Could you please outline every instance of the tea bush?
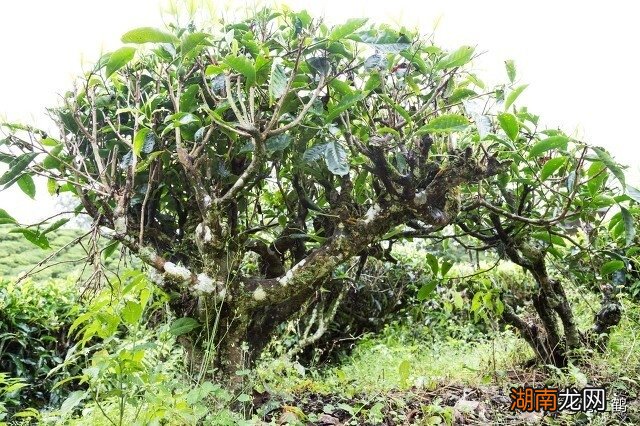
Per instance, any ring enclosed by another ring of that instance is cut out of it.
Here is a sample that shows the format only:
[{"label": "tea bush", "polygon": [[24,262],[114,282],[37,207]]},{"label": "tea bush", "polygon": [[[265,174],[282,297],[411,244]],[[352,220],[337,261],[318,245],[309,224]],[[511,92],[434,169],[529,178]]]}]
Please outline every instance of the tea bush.
[{"label": "tea bush", "polygon": [[66,334],[75,314],[83,308],[77,302],[77,292],[72,282],[61,280],[32,281],[26,280],[17,284],[13,280],[0,279],[0,370],[6,373],[14,380],[21,379],[25,386],[11,393],[12,397],[4,401],[9,405],[20,405],[28,402],[36,405],[55,404],[59,401],[62,388],[52,390],[55,381],[49,374],[52,368],[61,363],[71,343]]}]

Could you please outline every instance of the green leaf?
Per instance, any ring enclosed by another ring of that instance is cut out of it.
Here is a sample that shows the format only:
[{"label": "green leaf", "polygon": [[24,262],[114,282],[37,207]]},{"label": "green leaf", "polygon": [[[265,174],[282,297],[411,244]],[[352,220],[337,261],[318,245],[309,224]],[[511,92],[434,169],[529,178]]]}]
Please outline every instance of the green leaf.
[{"label": "green leaf", "polygon": [[365,93],[360,92],[344,96],[337,105],[330,107],[327,115],[324,122],[329,123],[339,116],[343,112],[350,108],[365,97]]},{"label": "green leaf", "polygon": [[47,181],[47,188],[49,195],[53,195],[55,194],[58,187],[56,180],[51,178],[48,178]]},{"label": "green leaf", "polygon": [[303,153],[302,159],[307,163],[313,162],[318,160],[324,157],[327,148],[327,144],[320,144],[309,148]]},{"label": "green leaf", "polygon": [[311,16],[309,15],[307,11],[304,10],[300,12],[293,15],[295,16],[294,23],[294,31],[295,29],[294,35],[297,36],[300,34],[303,28],[307,28],[310,24],[312,20]]},{"label": "green leaf", "polygon": [[[313,57],[306,60],[311,69],[313,75],[319,74],[321,76],[327,76],[331,69],[331,65],[328,60],[324,57]],[[339,80],[334,80],[337,81]]]},{"label": "green leaf", "polygon": [[60,142],[50,137],[46,137],[48,138],[43,138],[41,141],[42,146],[55,147],[61,144],[60,143]]},{"label": "green leaf", "polygon": [[112,242],[106,246],[102,254],[104,259],[111,257],[111,256],[119,246],[119,241],[114,241]]},{"label": "green leaf", "polygon": [[[400,173],[404,175],[406,173],[408,166],[407,160],[405,156],[402,152],[397,152],[394,157],[395,157],[395,163],[396,168]],[[399,133],[394,129],[392,129],[388,128],[389,131],[392,132]]]},{"label": "green leaf", "polygon": [[337,57],[341,57],[349,60],[353,60],[353,55],[349,49],[347,49],[347,45],[342,42],[339,41],[335,42],[331,42],[327,49],[328,52],[333,54]]},{"label": "green leaf", "polygon": [[194,123],[198,123],[200,122],[199,118],[195,115],[190,113],[180,113],[172,115],[173,122],[176,127],[188,125]]},{"label": "green leaf", "polygon": [[252,399],[248,394],[243,393],[239,395],[238,394],[237,400],[238,402],[245,403],[253,400]]},{"label": "green leaf", "polygon": [[265,147],[268,152],[274,152],[281,151],[287,148],[292,142],[292,138],[289,134],[283,133],[267,139],[265,143]]},{"label": "green leaf", "polygon": [[376,54],[370,56],[363,62],[364,70],[370,73],[379,72],[387,70],[388,63],[385,57],[379,53],[374,53]]},{"label": "green leaf", "polygon": [[197,320],[189,317],[183,317],[174,321],[171,325],[169,331],[172,335],[177,336],[187,333],[201,326],[200,325]]},{"label": "green leaf", "polygon": [[444,261],[441,266],[440,271],[442,277],[444,278],[447,274],[453,265],[453,263],[446,261]]},{"label": "green leaf", "polygon": [[618,270],[625,268],[625,264],[624,261],[620,260],[612,260],[610,261],[605,263],[601,268],[601,275],[604,276],[608,275]]},{"label": "green leaf", "polygon": [[21,233],[28,241],[37,246],[43,249],[49,249],[50,247],[49,242],[45,235],[44,235],[39,232],[30,229],[24,228],[16,228],[8,232],[13,233]]},{"label": "green leaf", "polygon": [[496,298],[495,303],[495,312],[498,317],[502,316],[502,314],[504,311],[504,303],[498,298]]},{"label": "green leaf", "polygon": [[0,162],[5,163],[11,163],[16,157],[13,155],[8,154],[1,152],[0,153]]},{"label": "green leaf", "polygon": [[505,111],[509,109],[510,107],[520,95],[528,86],[527,84],[518,87],[511,91],[507,96],[505,100],[504,109]]},{"label": "green leaf", "polygon": [[279,64],[274,61],[271,68],[271,74],[269,82],[269,91],[270,99],[271,103],[281,98],[285,93],[288,80],[283,67]]},{"label": "green leaf", "polygon": [[145,140],[151,129],[145,128],[141,128],[135,135],[133,141],[133,153],[138,157],[139,157],[145,144]]},{"label": "green leaf", "polygon": [[181,43],[181,52],[183,56],[184,56],[192,50],[199,45],[206,44],[210,44],[206,41],[211,35],[204,33],[200,32],[196,32],[188,35],[184,37]]},{"label": "green leaf", "polygon": [[426,261],[432,271],[432,272],[434,276],[438,274],[439,268],[438,261],[436,257],[432,254],[431,253],[427,253],[426,257]]},{"label": "green leaf", "polygon": [[5,210],[0,208],[0,225],[5,224],[15,224],[18,222]]},{"label": "green leaf", "polygon": [[556,246],[561,246],[565,247],[566,243],[563,238],[558,235],[552,234],[546,231],[538,231],[540,232],[535,232],[531,234],[532,237]]},{"label": "green leaf", "polygon": [[468,126],[469,120],[465,116],[458,114],[445,114],[433,119],[426,125],[422,127],[418,130],[418,133],[449,133],[462,130]]},{"label": "green leaf", "polygon": [[68,415],[85,399],[87,395],[87,391],[75,391],[70,393],[68,397],[63,402],[59,410],[59,415],[64,417]]},{"label": "green leaf", "polygon": [[463,309],[464,305],[464,301],[459,291],[455,291],[453,294],[453,303],[456,308],[460,310]]},{"label": "green leaf", "polygon": [[463,46],[455,51],[450,53],[440,60],[436,65],[436,69],[439,70],[463,66],[470,61],[474,52],[474,47],[468,46]]},{"label": "green leaf", "polygon": [[347,154],[341,144],[337,142],[331,142],[327,144],[325,152],[325,161],[328,168],[330,172],[336,175],[343,176],[349,173],[349,164],[347,158]]},{"label": "green leaf", "polygon": [[108,61],[106,65],[106,76],[107,78],[120,69],[133,59],[134,55],[137,49],[133,47],[123,47],[110,54]]},{"label": "green leaf", "polygon": [[17,181],[18,185],[23,192],[32,199],[35,199],[36,189],[35,184],[32,177],[27,174],[23,174]]},{"label": "green leaf", "polygon": [[573,188],[576,182],[576,174],[575,170],[572,170],[567,176],[567,184],[566,182],[567,190],[570,192],[574,191],[573,190]]},{"label": "green leaf", "polygon": [[58,220],[52,224],[43,231],[42,232],[43,236],[58,229],[68,223],[70,219],[68,218],[64,218]]},{"label": "green leaf", "polygon": [[[225,67],[218,65],[208,65],[205,70],[205,75],[208,77],[221,75],[223,77],[223,73],[225,69]],[[224,85],[224,78],[222,78],[223,82],[223,87]]]},{"label": "green leaf", "polygon": [[566,157],[559,157],[553,158],[548,160],[544,165],[541,172],[540,179],[544,181],[553,174],[561,167],[566,163],[567,159]]},{"label": "green leaf", "polygon": [[48,170],[52,169],[56,169],[60,167],[61,163],[59,158],[61,152],[64,146],[60,145],[53,148],[45,158],[42,163],[42,167]]},{"label": "green leaf", "polygon": [[364,87],[365,91],[369,92],[377,88],[381,85],[382,81],[382,80],[379,73],[373,73],[369,78],[366,83]]},{"label": "green leaf", "polygon": [[[28,386],[30,386],[26,384],[18,381],[12,383],[12,380],[6,381],[4,380],[5,376],[5,373],[0,373],[0,384],[4,386],[2,386],[3,396],[8,395]],[[9,353],[9,357],[17,364],[22,368],[23,363],[13,354]],[[5,405],[0,407],[0,420],[4,420],[6,411],[4,411]],[[8,424],[3,421],[0,425],[5,426]],[[13,417],[21,417],[16,414],[14,414]],[[23,326],[25,324],[20,323],[19,326]],[[22,379],[14,379],[17,380],[24,380]],[[7,334],[2,334],[5,336]]]},{"label": "green leaf", "polygon": [[251,85],[255,82],[256,76],[256,70],[253,64],[253,62],[245,57],[239,56],[228,56],[224,61],[224,63],[231,67],[235,71],[241,73],[245,77],[247,81],[247,85]]},{"label": "green leaf", "polygon": [[633,244],[636,233],[636,231],[633,217],[629,211],[625,208],[621,206],[621,212],[624,225],[625,229],[625,245],[629,246]]},{"label": "green leaf", "polygon": [[329,39],[332,41],[336,41],[344,38],[350,35],[354,32],[360,28],[367,22],[368,18],[357,18],[355,19],[349,19],[346,23],[339,25],[335,26],[329,35]]},{"label": "green leaf", "polygon": [[402,135],[395,129],[388,127],[385,126],[377,128],[377,133],[380,135],[391,134],[397,138],[399,141],[402,137]]},{"label": "green leaf", "polygon": [[479,312],[483,305],[483,291],[479,291],[474,294],[471,305],[471,312]]},{"label": "green leaf", "polygon": [[23,154],[15,159],[9,164],[9,168],[0,178],[0,185],[5,185],[10,186],[18,177],[33,160],[39,154],[35,153],[27,153]]},{"label": "green leaf", "polygon": [[[30,407],[24,410],[14,413],[13,416],[15,418],[39,418],[40,414],[38,410],[34,408]],[[13,391],[13,387],[17,385],[21,388],[29,385],[22,383],[16,383],[3,390],[7,393],[11,393]]]},{"label": "green leaf", "polygon": [[252,152],[254,151],[255,147],[252,141],[248,141],[242,146],[238,152],[240,154],[242,154]]},{"label": "green leaf", "polygon": [[505,63],[506,72],[510,82],[513,83],[515,79],[516,74],[516,70],[514,61],[512,60],[506,60]]},{"label": "green leaf", "polygon": [[136,44],[149,43],[174,43],[178,42],[177,37],[173,35],[152,27],[141,27],[127,32],[122,36],[121,41],[124,43],[132,43]]},{"label": "green leaf", "polygon": [[[401,52],[407,49],[411,46],[411,43],[370,43],[371,46],[380,52],[386,54],[396,54]],[[417,65],[418,69],[423,69],[424,61],[417,55],[413,55],[412,62]]]},{"label": "green leaf", "polygon": [[477,94],[475,91],[467,88],[456,88],[453,92],[447,99],[447,104],[454,104],[459,102],[471,96],[476,96]]},{"label": "green leaf", "polygon": [[601,194],[596,194],[593,198],[592,202],[592,206],[594,206],[598,208],[605,207],[613,206],[615,204],[615,200],[611,197],[607,195]]},{"label": "green leaf", "polygon": [[143,308],[140,303],[132,301],[127,301],[121,313],[123,321],[131,325],[135,325],[140,318],[142,314]]},{"label": "green leaf", "polygon": [[193,112],[198,106],[198,96],[200,88],[198,84],[192,84],[187,87],[180,96],[180,100],[179,104],[180,112]]},{"label": "green leaf", "polygon": [[604,150],[600,148],[596,147],[592,148],[599,158],[613,174],[619,181],[622,185],[623,189],[626,186],[624,174],[621,168],[609,154]]},{"label": "green leaf", "polygon": [[403,49],[407,49],[410,45],[403,47],[400,52],[400,55],[409,61],[423,74],[427,74],[429,68],[423,58],[422,59],[418,52],[408,51]]},{"label": "green leaf", "polygon": [[399,365],[398,370],[399,374],[402,384],[406,384],[407,381],[410,375],[411,369],[411,363],[407,360],[403,360]]},{"label": "green leaf", "polygon": [[529,154],[530,158],[536,157],[550,150],[559,148],[566,149],[569,138],[565,136],[557,135],[559,136],[552,136],[538,142],[530,149]]},{"label": "green leaf", "polygon": [[427,299],[427,298],[433,291],[437,286],[438,282],[437,280],[432,280],[420,288],[417,294],[417,297],[418,301],[423,301]]},{"label": "green leaf", "polygon": [[328,84],[332,91],[341,95],[344,96],[353,94],[353,87],[348,83],[344,81],[336,79],[332,79]]},{"label": "green leaf", "polygon": [[480,89],[485,89],[486,85],[483,81],[479,79],[479,78],[476,74],[470,73],[467,75],[467,79]]},{"label": "green leaf", "polygon": [[587,171],[587,176],[590,178],[587,183],[587,187],[589,191],[590,195],[594,196],[599,192],[600,188],[608,178],[609,174],[605,165],[600,161],[594,161]]},{"label": "green leaf", "polygon": [[195,123],[199,123],[200,119],[195,115],[190,113],[180,112],[166,117],[164,121],[169,123],[162,132],[161,135],[164,135],[173,129]]},{"label": "green leaf", "polygon": [[627,195],[635,201],[635,202],[640,203],[640,190],[637,189],[629,185],[626,185],[626,191]]},{"label": "green leaf", "polygon": [[519,125],[516,117],[509,113],[502,113],[498,115],[498,120],[502,129],[504,130],[507,135],[512,141],[516,141],[519,133]]}]

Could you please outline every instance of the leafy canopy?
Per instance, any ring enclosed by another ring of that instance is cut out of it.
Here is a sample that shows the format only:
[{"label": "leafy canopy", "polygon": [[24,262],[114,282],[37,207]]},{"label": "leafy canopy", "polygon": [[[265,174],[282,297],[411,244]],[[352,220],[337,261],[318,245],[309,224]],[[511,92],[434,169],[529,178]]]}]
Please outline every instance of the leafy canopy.
[{"label": "leafy canopy", "polygon": [[[618,256],[633,256],[638,190],[626,187],[623,170],[603,149],[590,147],[557,129],[540,130],[539,117],[520,105],[520,94],[528,87],[517,82],[514,62],[506,61],[507,84],[489,88],[468,66],[476,51],[469,45],[447,52],[413,31],[353,19],[331,28],[304,12],[265,9],[244,20],[200,29],[195,27],[137,28],[122,35],[123,47],[103,56],[51,114],[60,129],[56,137],[26,126],[7,124],[1,159],[10,167],[0,178],[3,187],[17,183],[28,196],[34,196],[33,175],[47,176],[49,193],[71,192],[80,200],[77,211],[91,216],[99,233],[126,247],[167,278],[185,283],[198,292],[224,294],[220,285],[231,277],[231,293],[251,292],[260,303],[291,297],[344,270],[346,262],[355,255],[381,255],[396,240],[440,235],[464,245],[467,237],[510,258],[535,259],[548,253],[561,258],[574,249],[584,252],[590,241],[571,238],[576,223],[600,223],[604,209],[616,211],[615,244],[598,250],[623,250]],[[40,247],[47,247],[47,234],[61,223],[14,229]],[[287,293],[274,282],[298,282],[298,291]],[[624,261],[603,265],[603,275],[625,266]],[[0,220],[18,225],[8,213],[0,210]]]}]

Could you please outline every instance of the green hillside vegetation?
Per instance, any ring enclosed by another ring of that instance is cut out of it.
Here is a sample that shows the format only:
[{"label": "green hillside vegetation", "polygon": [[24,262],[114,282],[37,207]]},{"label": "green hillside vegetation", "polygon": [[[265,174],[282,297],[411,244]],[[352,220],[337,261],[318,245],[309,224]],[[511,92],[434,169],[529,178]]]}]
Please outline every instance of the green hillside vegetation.
[{"label": "green hillside vegetation", "polygon": [[[80,232],[76,230],[59,230],[49,237],[51,249],[43,249],[35,245],[27,243],[22,234],[9,232],[15,227],[3,224],[0,228],[0,276],[9,277],[16,277],[28,271],[38,264],[42,259],[58,250],[79,236]],[[73,245],[62,251],[57,258],[57,262],[66,262],[49,267],[38,274],[38,279],[57,278],[65,278],[72,271],[76,269],[81,262],[74,264],[66,263],[71,261],[83,259],[84,255],[83,249],[78,245]]]},{"label": "green hillside vegetation", "polygon": [[[218,381],[208,379],[199,366],[186,362],[189,350],[179,343],[188,329],[194,325],[190,318],[175,318],[166,308],[171,297],[149,282],[142,273],[132,271],[121,274],[122,284],[104,289],[89,300],[77,298],[77,287],[68,280],[26,280],[17,286],[9,280],[0,280],[0,389],[0,425],[4,414],[20,424],[76,425],[151,424],[188,425],[291,425],[520,424],[532,422],[552,425],[577,424],[636,424],[640,420],[637,377],[640,372],[640,353],[636,350],[640,311],[636,300],[622,297],[626,317],[612,334],[609,351],[595,354],[588,362],[570,365],[567,369],[524,367],[534,352],[509,328],[500,327],[497,315],[485,306],[475,310],[470,299],[492,285],[516,286],[528,278],[507,262],[486,275],[452,281],[452,287],[437,289],[423,304],[407,303],[381,332],[355,336],[351,349],[340,351],[327,362],[316,356],[327,348],[316,346],[311,357],[289,355],[289,350],[300,343],[295,320],[286,324],[254,369],[237,372],[243,379],[243,389],[231,393]],[[509,411],[509,388],[524,385],[566,388],[606,384],[608,395],[627,398],[627,413],[563,414],[559,418]],[[598,297],[582,287],[571,288],[568,295],[577,308],[579,324],[588,324]],[[400,271],[388,267],[381,270],[387,276],[406,273],[420,277],[424,252],[402,250],[408,265]],[[466,275],[475,268],[462,263],[451,270],[452,276]],[[147,305],[142,311],[132,308],[144,299]],[[368,267],[363,276],[381,272]],[[415,287],[408,300],[416,301]]]},{"label": "green hillside vegetation", "polygon": [[[35,279],[42,280],[61,278],[77,277],[82,271],[86,256],[85,251],[80,243],[69,245],[73,240],[83,235],[83,231],[75,229],[59,229],[48,234],[50,249],[43,249],[26,241],[22,234],[9,232],[16,227],[9,225],[0,225],[0,277],[14,278],[33,270]],[[119,252],[115,252],[105,263],[109,266],[115,266]],[[38,267],[38,263],[67,245],[50,261]]]}]

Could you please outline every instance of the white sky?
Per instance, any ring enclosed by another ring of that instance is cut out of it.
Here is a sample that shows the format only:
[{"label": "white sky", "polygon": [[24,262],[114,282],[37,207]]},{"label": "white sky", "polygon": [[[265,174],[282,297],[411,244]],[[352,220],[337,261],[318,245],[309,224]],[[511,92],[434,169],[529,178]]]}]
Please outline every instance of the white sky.
[{"label": "white sky", "polygon": [[[473,63],[479,75],[489,82],[506,81],[503,60],[515,59],[520,82],[530,84],[519,100],[551,127],[558,126],[582,139],[610,150],[618,160],[630,166],[630,184],[640,184],[640,138],[636,130],[640,85],[634,81],[638,71],[639,14],[635,2],[619,0],[605,2],[545,0],[529,3],[509,1],[331,0],[325,1],[291,0],[287,2],[293,9],[305,8],[313,14],[323,14],[329,23],[338,23],[352,17],[368,17],[377,22],[401,23],[431,33],[437,21],[436,43],[449,49],[465,44],[477,46],[477,51],[488,51]],[[122,33],[139,26],[162,26],[161,0],[22,0],[0,2],[0,38],[2,45],[0,68],[0,117],[37,124],[42,122],[44,107],[56,105],[57,95],[71,87],[71,79],[86,65],[97,59],[102,52],[119,48]],[[0,206],[25,223],[45,216],[53,207],[45,188],[39,187],[37,201],[29,201],[16,187],[0,193]],[[219,7],[226,3],[236,7],[247,2],[215,2]]]}]

